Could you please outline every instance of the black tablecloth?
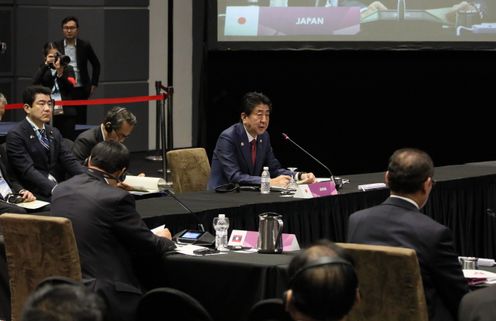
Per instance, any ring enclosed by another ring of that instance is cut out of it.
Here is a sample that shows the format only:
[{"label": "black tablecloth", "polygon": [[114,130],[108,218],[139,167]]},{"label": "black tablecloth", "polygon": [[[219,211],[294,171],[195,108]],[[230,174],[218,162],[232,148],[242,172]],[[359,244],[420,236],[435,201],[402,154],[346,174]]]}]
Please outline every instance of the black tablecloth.
[{"label": "black tablecloth", "polygon": [[[268,195],[262,195],[257,192],[245,191],[221,194],[212,192],[202,192],[177,194],[178,198],[196,214],[190,214],[171,197],[152,198],[138,201],[136,206],[146,222],[151,228],[165,223],[174,233],[186,228],[194,228],[200,220],[212,234],[212,218],[223,212],[230,220],[230,229],[258,230],[258,214],[269,211],[276,212],[283,215],[284,225],[284,232],[296,234],[300,245],[307,245],[321,238],[325,238],[338,242],[344,242],[346,238],[347,223],[349,215],[358,210],[379,204],[389,195],[388,189],[375,190],[364,192],[357,189],[360,184],[383,182],[384,173],[371,173],[367,174],[343,176],[351,182],[344,186],[339,195],[308,199],[285,198],[274,192]],[[435,179],[437,183],[433,190],[429,201],[423,211],[437,221],[447,226],[453,231],[456,248],[461,255],[496,258],[496,217],[487,214],[487,209],[496,209],[496,164],[493,162],[483,163],[438,167],[435,171]]]},{"label": "black tablecloth", "polygon": [[167,256],[165,264],[165,272],[167,276],[167,286],[181,290],[195,297],[211,314],[215,321],[227,321],[246,320],[250,308],[261,299],[277,297],[282,297],[282,293],[287,289],[288,281],[287,268],[294,253],[272,254],[260,254],[256,253],[244,254],[229,252],[228,254],[198,257],[187,256],[179,254]]}]

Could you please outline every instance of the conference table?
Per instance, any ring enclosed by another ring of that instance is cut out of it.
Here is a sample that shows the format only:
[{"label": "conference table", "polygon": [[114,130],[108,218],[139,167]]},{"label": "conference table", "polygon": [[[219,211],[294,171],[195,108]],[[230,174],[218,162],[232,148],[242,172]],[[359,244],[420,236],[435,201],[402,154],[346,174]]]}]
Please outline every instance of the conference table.
[{"label": "conference table", "polygon": [[[358,185],[384,182],[384,172],[342,176],[350,183],[344,185],[337,195],[306,199],[287,198],[276,192],[265,195],[252,191],[244,191],[228,193],[200,192],[176,194],[176,197],[193,212],[191,214],[170,196],[137,200],[137,208],[147,225],[152,228],[164,224],[174,233],[187,228],[194,228],[201,223],[213,234],[212,219],[220,213],[224,213],[230,220],[230,229],[258,231],[258,215],[265,212],[276,212],[283,216],[284,232],[295,234],[301,246],[306,246],[317,240],[324,238],[337,242],[346,242],[346,236],[348,217],[355,211],[379,204],[387,198],[390,192],[387,188],[365,191],[358,190]],[[456,249],[460,255],[492,258],[496,258],[496,215],[492,210],[496,210],[496,162],[484,162],[436,167],[434,178],[437,183],[432,190],[430,198],[422,211],[435,220],[447,226],[452,230]]]},{"label": "conference table", "polygon": [[[298,252],[286,252],[279,254],[240,253],[231,251],[226,254],[207,256],[188,256],[180,254],[174,254],[166,256],[163,271],[165,286],[181,290],[197,299],[209,312],[215,321],[245,321],[252,306],[260,300],[270,298],[282,298],[283,292],[287,289],[289,281],[288,274],[288,267],[291,260]],[[496,266],[479,268],[494,273],[496,272]],[[488,285],[479,285],[471,288],[475,290]]]},{"label": "conference table", "polygon": [[188,256],[180,254],[168,255],[165,260],[164,269],[166,286],[184,291],[199,301],[209,312],[215,321],[246,321],[250,308],[261,299],[281,297],[288,285],[288,269],[289,263],[296,252],[290,252],[278,254],[240,253],[230,251],[226,254],[206,256]]}]

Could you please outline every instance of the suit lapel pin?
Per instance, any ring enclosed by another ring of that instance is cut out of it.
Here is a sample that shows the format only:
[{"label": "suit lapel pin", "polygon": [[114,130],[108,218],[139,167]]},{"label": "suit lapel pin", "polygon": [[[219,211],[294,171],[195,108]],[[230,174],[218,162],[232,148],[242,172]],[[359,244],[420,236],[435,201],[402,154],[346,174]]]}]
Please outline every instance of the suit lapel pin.
[{"label": "suit lapel pin", "polygon": [[30,135],[30,139],[34,139],[34,136],[32,135]]},{"label": "suit lapel pin", "polygon": [[241,146],[244,146],[244,142],[241,142]]},{"label": "suit lapel pin", "polygon": [[259,142],[262,143],[263,141],[264,140],[260,139]]}]

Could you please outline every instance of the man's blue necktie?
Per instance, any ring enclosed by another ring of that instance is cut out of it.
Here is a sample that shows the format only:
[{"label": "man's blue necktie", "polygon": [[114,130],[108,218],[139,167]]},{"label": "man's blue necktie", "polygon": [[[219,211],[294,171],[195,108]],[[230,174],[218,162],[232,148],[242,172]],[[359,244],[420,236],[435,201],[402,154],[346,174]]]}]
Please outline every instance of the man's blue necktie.
[{"label": "man's blue necktie", "polygon": [[46,133],[45,129],[39,129],[40,137],[40,142],[43,146],[45,149],[49,150],[50,148],[50,144],[47,136]]}]

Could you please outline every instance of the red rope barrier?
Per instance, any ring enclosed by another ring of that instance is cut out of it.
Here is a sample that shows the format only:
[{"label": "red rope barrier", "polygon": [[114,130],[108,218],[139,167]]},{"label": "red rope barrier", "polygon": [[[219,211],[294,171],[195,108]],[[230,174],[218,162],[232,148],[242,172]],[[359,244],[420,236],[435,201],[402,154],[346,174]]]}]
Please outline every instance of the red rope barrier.
[{"label": "red rope barrier", "polygon": [[[164,93],[160,95],[150,96],[136,96],[132,97],[110,98],[106,98],[87,100],[73,100],[55,101],[55,105],[71,106],[84,105],[98,105],[111,104],[132,103],[149,101],[166,99],[168,94]],[[14,104],[7,104],[5,107],[6,110],[13,109],[19,109],[23,108],[23,103],[16,103]]]}]

